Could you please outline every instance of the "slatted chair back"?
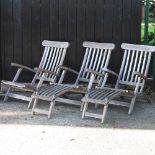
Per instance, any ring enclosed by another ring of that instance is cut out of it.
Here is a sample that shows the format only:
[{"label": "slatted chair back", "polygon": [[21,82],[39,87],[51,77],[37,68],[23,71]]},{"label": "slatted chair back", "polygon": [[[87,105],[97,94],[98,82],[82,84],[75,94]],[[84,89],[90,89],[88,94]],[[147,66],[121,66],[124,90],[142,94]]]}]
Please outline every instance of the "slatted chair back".
[{"label": "slatted chair back", "polygon": [[[42,43],[42,44],[44,47],[44,52],[40,63],[39,68],[46,69],[55,73],[59,74],[60,70],[61,69],[57,68],[58,65],[62,65],[63,64],[66,53],[67,48],[69,47],[69,43],[67,42],[50,41],[44,40]],[[48,74],[47,74],[44,80],[45,81],[51,82],[55,82],[57,78],[58,77]],[[42,75],[42,73],[37,73],[32,82],[33,84],[36,80],[40,80],[40,79]]]},{"label": "slatted chair back", "polygon": [[[84,82],[88,83],[90,79],[91,73],[87,72],[87,69],[91,69],[97,71],[101,73],[101,68],[107,68],[107,67],[109,63],[111,52],[115,47],[115,45],[111,43],[105,43],[87,42],[83,42],[83,47],[87,48],[86,49],[85,54],[83,61],[78,77],[76,81],[76,85],[77,84],[80,82]],[[100,78],[99,76],[96,76],[94,82],[97,83],[99,82]]]},{"label": "slatted chair back", "polygon": [[[121,47],[124,51],[124,54],[122,63],[119,74],[116,86],[116,88],[119,88],[121,84],[126,85],[128,85],[136,87],[136,85],[138,81],[138,76],[134,74],[136,73],[134,72],[140,72],[138,73],[142,74],[147,77],[148,72],[151,59],[151,53],[155,51],[155,47],[154,46],[138,45],[129,44],[123,43],[121,46]],[[139,86],[138,93],[142,93],[144,87],[145,81],[146,80],[141,80]]]}]

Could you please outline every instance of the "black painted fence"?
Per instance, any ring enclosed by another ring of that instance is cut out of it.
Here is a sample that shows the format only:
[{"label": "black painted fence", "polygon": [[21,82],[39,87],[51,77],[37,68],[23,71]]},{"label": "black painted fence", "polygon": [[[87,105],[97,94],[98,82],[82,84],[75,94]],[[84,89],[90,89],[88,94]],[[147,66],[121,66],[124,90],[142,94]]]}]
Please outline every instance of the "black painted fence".
[{"label": "black painted fence", "polygon": [[[10,67],[10,62],[14,62],[33,67],[37,66],[40,60],[43,50],[40,43],[45,39],[56,40],[69,41],[71,44],[64,64],[77,70],[79,69],[84,53],[82,46],[82,41],[113,42],[117,45],[115,52],[113,52],[110,66],[113,70],[118,71],[122,57],[122,53],[120,49],[121,42],[138,43],[140,42],[141,7],[141,0],[0,0],[0,10],[1,8],[0,17],[1,21],[0,25],[1,35],[0,65],[1,69],[0,76],[1,79],[11,79],[16,71]],[[25,81],[31,78],[32,74],[24,73],[21,80]]]}]

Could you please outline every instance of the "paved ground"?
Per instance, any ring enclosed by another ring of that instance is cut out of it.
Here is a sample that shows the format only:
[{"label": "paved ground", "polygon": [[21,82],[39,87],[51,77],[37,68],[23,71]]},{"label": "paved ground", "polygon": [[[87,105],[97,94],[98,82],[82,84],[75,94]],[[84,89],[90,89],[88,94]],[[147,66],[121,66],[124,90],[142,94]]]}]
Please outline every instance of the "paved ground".
[{"label": "paved ground", "polygon": [[[4,104],[0,100],[0,151],[2,155],[9,154],[21,155],[36,154],[44,155],[42,154],[65,155],[104,155],[102,154],[127,155],[131,154],[134,155],[155,155],[155,104],[139,103],[136,104],[133,114],[131,116],[127,115],[127,109],[111,106],[109,108],[105,124],[100,124],[99,120],[86,118],[85,120],[81,120],[81,113],[78,107],[60,104],[57,104],[50,120],[47,117],[40,115],[31,116],[30,110],[27,110],[27,103],[14,100],[12,100]],[[46,108],[48,104],[41,104]],[[100,112],[100,108],[96,111]]]}]

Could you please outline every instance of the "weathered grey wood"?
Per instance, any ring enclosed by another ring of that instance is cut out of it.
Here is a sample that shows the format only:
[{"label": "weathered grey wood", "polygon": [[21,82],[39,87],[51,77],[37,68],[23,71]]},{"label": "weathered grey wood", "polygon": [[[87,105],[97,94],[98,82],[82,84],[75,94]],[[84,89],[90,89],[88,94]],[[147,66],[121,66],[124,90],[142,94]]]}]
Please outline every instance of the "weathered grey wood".
[{"label": "weathered grey wood", "polygon": [[85,112],[85,116],[91,117],[95,118],[102,119],[102,115],[101,114],[97,114],[88,112]]},{"label": "weathered grey wood", "polygon": [[[59,75],[61,69],[56,67],[58,66],[56,65],[61,65],[63,64],[67,49],[69,47],[69,43],[67,42],[49,41],[46,40],[42,42],[42,45],[45,46],[44,52],[38,68],[35,68],[35,70],[25,66],[13,63],[11,65],[19,68],[13,80],[4,83],[7,87],[8,85],[8,89],[5,95],[4,100],[5,101],[10,97],[14,98],[18,98],[18,93],[17,95],[15,94],[9,95],[11,90],[11,88],[19,89],[25,91],[29,91],[33,93],[34,92],[42,85],[44,81],[46,81],[50,83],[55,83]],[[29,86],[28,84],[27,86],[17,81],[21,72],[24,69],[26,69],[30,71],[35,73],[35,74]],[[23,95],[23,97],[22,99],[20,94],[19,100],[20,99],[30,101],[28,98]],[[36,83],[37,83],[37,86],[33,87]],[[62,77],[60,82],[62,82]],[[36,81],[39,80],[39,82]],[[31,105],[32,104],[28,105],[31,106]]]},{"label": "weathered grey wood", "polygon": [[78,106],[81,106],[82,102],[80,101],[68,99],[63,98],[59,97],[58,98],[57,97],[55,101],[58,102],[65,103]]},{"label": "weathered grey wood", "polygon": [[[87,86],[89,85],[88,89],[90,89],[95,81],[97,83],[99,82],[102,77],[106,83],[106,81],[108,76],[105,76],[104,71],[102,71],[99,73],[97,72],[101,70],[101,68],[107,68],[107,67],[109,63],[111,52],[114,49],[115,45],[110,43],[99,43],[89,42],[85,42],[84,41],[83,46],[86,47],[86,50],[82,65],[79,73],[76,71],[67,67],[65,67],[60,65],[59,64],[57,68],[64,70],[60,79],[60,82],[58,83],[61,83],[67,71],[71,72],[75,74],[78,74],[75,84],[68,86],[70,85],[64,85],[58,84],[50,86],[45,90],[38,89],[37,93],[34,95],[32,95],[33,100],[34,99],[36,98],[42,100],[50,101],[51,105],[49,110],[49,114],[48,117],[50,117],[52,109],[53,109],[54,105],[52,105],[52,102],[57,101],[65,103],[67,102],[69,104],[78,105],[82,106],[81,102],[63,98],[60,98],[60,96],[67,92],[72,91],[76,91],[76,88],[80,83],[82,81],[86,82]],[[91,79],[90,81],[90,77],[92,77]],[[56,58],[58,57],[57,55]],[[99,58],[99,62],[98,60]]]},{"label": "weathered grey wood", "polygon": [[59,65],[56,67],[63,69],[61,70],[65,70],[75,74],[78,75],[78,72],[68,67],[60,65]]},{"label": "weathered grey wood", "polygon": [[26,83],[22,83],[7,81],[2,81],[3,85],[8,85],[6,86],[11,87],[18,88],[19,90],[23,90],[21,89],[28,91],[32,91],[32,92],[36,90],[36,86],[34,85],[33,85]]},{"label": "weathered grey wood", "polygon": [[132,50],[143,51],[154,52],[155,50],[155,46],[141,45],[132,44],[122,43],[121,48],[124,49]]},{"label": "weathered grey wood", "polygon": [[[80,81],[89,82],[89,77],[90,79],[91,73],[86,71],[89,69],[90,70],[98,71],[97,72],[101,71],[101,68],[107,68],[107,67],[109,63],[111,52],[114,49],[115,45],[110,43],[99,43],[89,42],[85,42],[84,41],[83,46],[86,47],[86,51],[84,59],[80,70],[79,75],[76,81],[76,83],[77,85]],[[101,78],[100,76],[96,76],[94,81],[98,83]]]},{"label": "weathered grey wood", "polygon": [[63,48],[68,48],[69,47],[69,43],[67,42],[54,41],[44,40],[42,43],[42,45],[46,47],[46,46],[49,47]]},{"label": "weathered grey wood", "polygon": [[115,48],[115,45],[112,43],[104,43],[90,42],[86,41],[84,42],[83,43],[84,48],[85,47],[92,48],[96,47],[94,48],[105,49],[111,49],[111,50]]},{"label": "weathered grey wood", "polygon": [[106,68],[101,69],[106,73],[111,74],[117,77],[118,77],[118,74],[111,70]]},{"label": "weathered grey wood", "polygon": [[29,70],[30,71],[35,73],[37,72],[33,69],[32,69],[29,67],[19,64],[15,63],[11,63],[11,66],[16,67],[23,69]]},{"label": "weathered grey wood", "polygon": [[48,115],[48,111],[46,110],[35,108],[33,112],[34,115],[36,113],[41,114]]},{"label": "weathered grey wood", "polygon": [[[129,108],[128,113],[128,114],[132,114],[133,109],[138,95],[143,93],[144,85],[147,78],[148,71],[151,58],[151,53],[155,51],[155,46],[137,45],[123,43],[121,46],[124,50],[124,54],[122,63],[119,75],[107,69],[106,68],[105,71],[107,70],[108,73],[113,75],[118,76],[117,82],[115,88],[115,89],[104,88],[105,84],[101,85],[101,88],[89,89],[88,93],[82,99],[84,106],[82,117],[86,116],[86,115],[90,117],[99,117],[98,115],[92,114],[86,111],[89,103],[98,104],[103,104],[104,108],[101,122],[104,122],[104,119],[108,108],[108,104],[110,104],[120,106],[124,106]],[[126,97],[126,96],[131,98],[130,102],[129,103],[119,100],[118,102],[115,97],[120,95]],[[133,91],[130,90],[125,92],[122,95],[121,91],[122,93],[121,86],[124,85],[129,86],[131,87],[132,85]],[[94,77],[92,81],[91,79],[91,83],[92,83],[95,78]]]},{"label": "weathered grey wood", "polygon": [[108,103],[105,103],[103,110],[102,119],[101,118],[101,123],[104,123],[106,115],[108,108]]},{"label": "weathered grey wood", "polygon": [[129,107],[130,105],[130,103],[124,102],[123,101],[111,100],[109,103],[109,104],[114,105],[120,106]]},{"label": "weathered grey wood", "polygon": [[[35,108],[38,102],[38,99],[34,99],[34,102],[31,113],[32,113],[33,116],[35,113]],[[31,102],[31,101],[30,100],[30,102]]]},{"label": "weathered grey wood", "polygon": [[55,104],[55,101],[53,101],[50,103],[50,107],[48,113],[48,118],[52,118],[51,117],[52,110]]},{"label": "weathered grey wood", "polygon": [[82,113],[82,119],[84,119],[86,111],[88,107],[88,102],[82,102],[84,103],[84,107]]},{"label": "weathered grey wood", "polygon": [[29,97],[17,94],[11,93],[10,94],[9,92],[8,97],[19,99],[21,100],[28,101],[28,103],[31,99],[31,97]]},{"label": "weathered grey wood", "polygon": [[[13,82],[17,81],[18,78],[22,70],[22,68],[19,68],[17,71],[15,76],[12,81]],[[3,98],[3,102],[6,102],[8,100],[8,96],[11,89],[11,87],[9,87],[6,92],[5,95],[4,100]],[[3,82],[2,81],[2,83],[3,83]]]}]

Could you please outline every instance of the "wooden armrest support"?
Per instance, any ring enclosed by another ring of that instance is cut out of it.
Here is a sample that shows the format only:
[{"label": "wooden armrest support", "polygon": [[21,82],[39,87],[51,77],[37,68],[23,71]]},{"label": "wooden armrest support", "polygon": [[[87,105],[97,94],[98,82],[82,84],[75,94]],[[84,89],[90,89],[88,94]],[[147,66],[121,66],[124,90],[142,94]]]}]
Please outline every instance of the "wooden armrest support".
[{"label": "wooden armrest support", "polygon": [[15,63],[11,63],[11,66],[20,68],[28,70],[35,73],[37,72],[29,67],[19,64]]},{"label": "wooden armrest support", "polygon": [[147,77],[142,74],[138,72],[133,73],[142,79],[144,79],[146,82],[148,80]]},{"label": "wooden armrest support", "polygon": [[96,71],[89,69],[86,70],[86,71],[91,73],[95,75],[97,75],[101,77],[104,77],[106,75],[101,73],[100,73]]},{"label": "wooden armrest support", "polygon": [[113,75],[117,77],[118,77],[118,74],[111,70],[106,68],[101,69],[106,73],[112,74]]},{"label": "wooden armrest support", "polygon": [[63,70],[68,71],[77,75],[80,74],[78,72],[68,67],[59,65],[57,67]]},{"label": "wooden armrest support", "polygon": [[153,81],[153,78],[147,78],[147,81]]},{"label": "wooden armrest support", "polygon": [[44,72],[42,73],[47,73],[53,75],[57,77],[59,77],[59,75],[51,71],[44,69],[35,67],[34,70],[41,73]]}]

